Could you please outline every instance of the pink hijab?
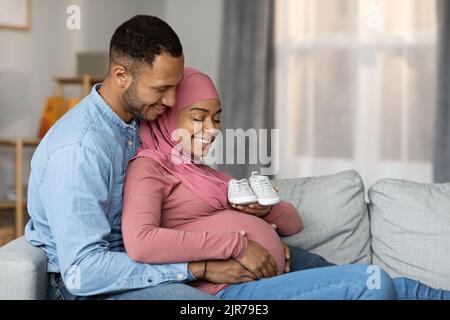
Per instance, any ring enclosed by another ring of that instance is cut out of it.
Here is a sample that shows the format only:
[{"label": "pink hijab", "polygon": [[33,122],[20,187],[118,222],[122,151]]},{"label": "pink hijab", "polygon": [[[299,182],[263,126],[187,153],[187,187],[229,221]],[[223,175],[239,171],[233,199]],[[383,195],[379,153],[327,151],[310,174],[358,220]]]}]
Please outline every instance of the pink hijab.
[{"label": "pink hijab", "polygon": [[177,87],[176,100],[175,106],[167,110],[154,121],[150,122],[145,121],[141,121],[140,128],[141,147],[138,151],[137,157],[146,157],[156,161],[169,172],[178,178],[185,186],[212,206],[217,209],[223,209],[228,206],[227,193],[227,189],[228,181],[233,178],[202,164],[188,163],[174,163],[172,160],[172,150],[176,148],[181,151],[181,145],[176,141],[171,138],[172,132],[177,129],[179,113],[184,108],[203,100],[210,100],[214,99],[220,102],[220,98],[212,80],[206,75],[195,69],[186,67],[184,70],[184,78]]}]

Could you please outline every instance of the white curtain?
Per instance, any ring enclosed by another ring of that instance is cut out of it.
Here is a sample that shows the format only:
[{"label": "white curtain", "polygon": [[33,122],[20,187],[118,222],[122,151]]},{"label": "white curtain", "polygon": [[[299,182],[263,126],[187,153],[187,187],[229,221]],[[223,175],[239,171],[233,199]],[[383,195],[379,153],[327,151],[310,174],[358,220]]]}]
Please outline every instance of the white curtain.
[{"label": "white curtain", "polygon": [[360,171],[367,186],[383,177],[400,178],[426,182],[432,182],[433,130],[436,106],[436,4],[434,0],[278,0],[276,10],[276,127],[280,129],[280,178],[289,177],[328,174],[351,168]]}]

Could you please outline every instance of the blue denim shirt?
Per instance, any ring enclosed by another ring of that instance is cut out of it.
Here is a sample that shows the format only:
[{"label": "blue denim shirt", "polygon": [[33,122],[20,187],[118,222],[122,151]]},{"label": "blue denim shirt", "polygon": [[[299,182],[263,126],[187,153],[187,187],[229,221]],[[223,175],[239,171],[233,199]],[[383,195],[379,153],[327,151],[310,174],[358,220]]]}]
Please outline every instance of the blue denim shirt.
[{"label": "blue denim shirt", "polygon": [[138,123],[134,120],[127,125],[106,103],[98,93],[100,83],[93,87],[90,95],[86,97],[74,108],[63,116],[49,131],[39,145],[32,157],[28,191],[28,209],[31,219],[25,227],[25,236],[28,242],[43,249],[48,256],[48,272],[60,272],[66,286],[72,294],[83,296],[148,287],[167,282],[194,280],[193,274],[187,269],[187,263],[179,264],[153,265],[138,263],[131,260],[124,250],[121,228],[122,198],[125,174],[128,162],[136,153],[139,143],[139,132]]}]

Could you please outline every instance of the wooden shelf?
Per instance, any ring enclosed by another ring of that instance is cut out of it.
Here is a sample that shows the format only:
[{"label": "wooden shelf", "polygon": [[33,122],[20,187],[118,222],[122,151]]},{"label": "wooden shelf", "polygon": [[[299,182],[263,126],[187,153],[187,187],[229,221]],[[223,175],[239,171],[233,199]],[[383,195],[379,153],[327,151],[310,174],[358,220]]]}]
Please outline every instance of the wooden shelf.
[{"label": "wooden shelf", "polygon": [[[1,201],[0,202],[0,211],[7,210],[13,210],[15,209],[17,204],[16,201],[13,201],[3,200]],[[26,202],[25,200],[22,202],[24,207],[26,207]]]},{"label": "wooden shelf", "polygon": [[2,246],[14,239],[14,227],[0,226],[0,246]]},{"label": "wooden shelf", "polygon": [[59,77],[55,78],[56,84],[57,82],[56,91],[56,95],[59,96],[63,96],[63,86],[66,85],[82,85],[82,95],[83,97],[89,94],[89,93],[91,89],[94,84],[103,82],[104,78],[94,77],[91,76],[87,74],[82,77]]},{"label": "wooden shelf", "polygon": [[[58,77],[54,79],[56,80],[55,81],[61,84],[82,84],[87,80],[83,77]],[[89,77],[88,80],[91,84],[99,83],[103,81],[103,78]]]},{"label": "wooden shelf", "polygon": [[16,207],[16,202],[14,201],[0,201],[0,210],[14,210]]},{"label": "wooden shelf", "polygon": [[[28,138],[21,139],[21,140],[24,146],[36,146],[40,143],[40,139]],[[3,146],[11,146],[15,147],[17,142],[17,139],[0,139],[0,145]]]},{"label": "wooden shelf", "polygon": [[16,180],[16,194],[17,200],[13,201],[0,201],[0,210],[15,210],[14,220],[15,218],[15,224],[14,231],[15,237],[23,236],[25,224],[25,217],[26,201],[24,198],[24,191],[22,186],[23,182],[23,173],[24,151],[24,147],[36,147],[41,140],[32,138],[18,138],[16,139],[0,139],[0,146],[10,147],[14,150],[16,163],[15,162]]}]

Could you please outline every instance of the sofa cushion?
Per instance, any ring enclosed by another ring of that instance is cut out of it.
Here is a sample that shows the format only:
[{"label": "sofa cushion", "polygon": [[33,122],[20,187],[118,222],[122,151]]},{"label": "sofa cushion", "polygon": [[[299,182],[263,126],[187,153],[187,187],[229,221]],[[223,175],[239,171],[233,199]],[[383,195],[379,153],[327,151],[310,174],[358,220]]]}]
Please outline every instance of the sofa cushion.
[{"label": "sofa cushion", "polygon": [[286,243],[317,253],[331,262],[339,264],[354,263],[371,263],[369,222],[367,208],[365,201],[365,189],[360,175],[356,171],[352,170],[326,176],[279,180],[275,180],[274,184],[280,187],[279,195],[283,199],[293,204],[299,211],[304,224],[304,229],[298,234],[283,238]]},{"label": "sofa cushion", "polygon": [[21,237],[0,248],[0,300],[5,299],[17,299],[21,300],[36,299],[46,299],[48,279],[47,276],[47,258],[45,254],[42,250],[27,243],[24,237]]},{"label": "sofa cushion", "polygon": [[432,286],[450,290],[450,184],[423,184],[393,179],[386,179],[378,182],[371,187],[369,191],[373,257],[373,263],[380,265],[392,276],[404,276],[418,280]]}]

